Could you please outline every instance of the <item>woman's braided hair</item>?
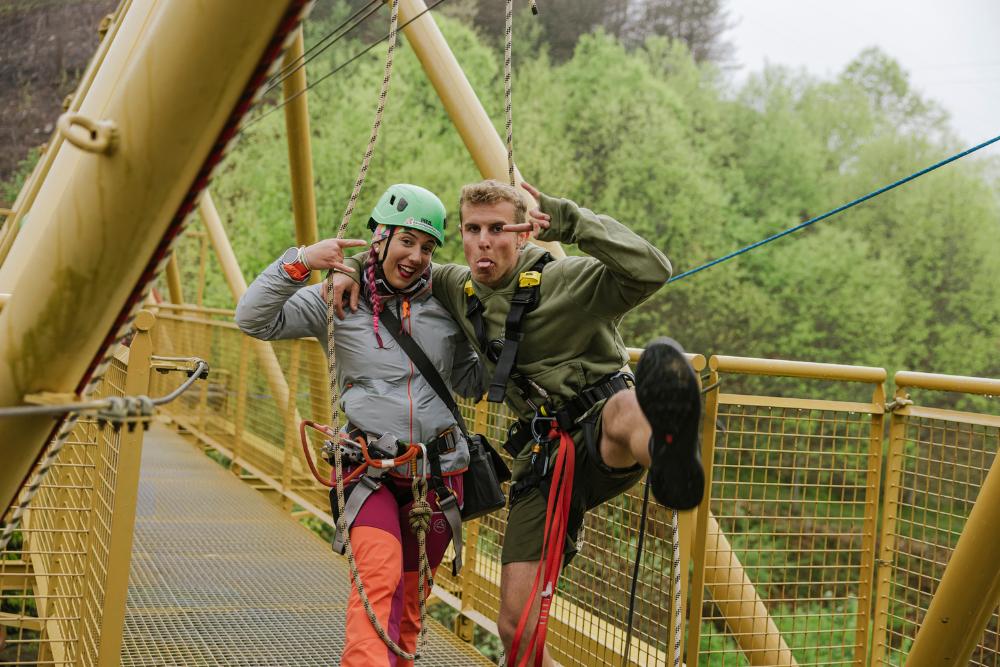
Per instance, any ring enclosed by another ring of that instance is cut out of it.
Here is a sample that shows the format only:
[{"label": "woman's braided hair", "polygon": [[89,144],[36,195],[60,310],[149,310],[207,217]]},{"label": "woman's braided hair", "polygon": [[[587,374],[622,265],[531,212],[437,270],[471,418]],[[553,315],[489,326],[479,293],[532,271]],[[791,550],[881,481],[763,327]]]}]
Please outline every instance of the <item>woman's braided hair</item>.
[{"label": "woman's braided hair", "polygon": [[364,292],[368,300],[373,312],[373,322],[374,332],[379,348],[385,348],[379,332],[379,315],[383,307],[382,300],[378,292],[376,276],[376,266],[378,262],[378,251],[374,243],[372,244],[364,265],[364,269],[365,285]]}]

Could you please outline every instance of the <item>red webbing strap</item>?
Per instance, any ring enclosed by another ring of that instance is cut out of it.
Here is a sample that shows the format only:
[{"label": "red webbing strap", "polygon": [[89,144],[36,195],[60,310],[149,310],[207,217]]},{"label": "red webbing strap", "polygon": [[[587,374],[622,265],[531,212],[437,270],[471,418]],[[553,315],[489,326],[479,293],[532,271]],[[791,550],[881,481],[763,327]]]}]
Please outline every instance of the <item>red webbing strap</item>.
[{"label": "red webbing strap", "polygon": [[[572,438],[558,427],[554,427],[549,437],[559,437],[559,447],[553,468],[552,479],[548,494],[542,553],[529,601],[521,615],[511,648],[511,660],[515,660],[518,667],[527,667],[534,646],[534,663],[536,667],[542,664],[549,612],[559,577],[566,538],[575,467],[575,446]],[[521,660],[516,660],[535,598],[541,592],[542,596],[538,618],[529,638],[527,647]]]}]

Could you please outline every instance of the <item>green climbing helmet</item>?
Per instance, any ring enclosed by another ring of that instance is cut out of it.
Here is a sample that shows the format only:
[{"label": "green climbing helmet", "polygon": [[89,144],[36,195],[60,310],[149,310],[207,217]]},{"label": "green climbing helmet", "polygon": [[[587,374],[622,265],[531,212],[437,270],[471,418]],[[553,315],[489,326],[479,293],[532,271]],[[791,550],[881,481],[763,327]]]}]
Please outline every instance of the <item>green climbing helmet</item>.
[{"label": "green climbing helmet", "polygon": [[411,184],[394,184],[385,191],[372,211],[368,226],[374,232],[378,225],[406,227],[424,232],[435,238],[439,246],[444,244],[444,232],[446,224],[446,210],[440,199],[427,189]]}]

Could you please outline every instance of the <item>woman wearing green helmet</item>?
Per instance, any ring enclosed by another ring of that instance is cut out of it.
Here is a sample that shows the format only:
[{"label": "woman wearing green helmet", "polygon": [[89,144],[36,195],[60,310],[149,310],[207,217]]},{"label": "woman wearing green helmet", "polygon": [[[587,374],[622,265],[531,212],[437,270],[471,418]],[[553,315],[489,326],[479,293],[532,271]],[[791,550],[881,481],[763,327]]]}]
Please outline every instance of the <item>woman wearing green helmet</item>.
[{"label": "woman wearing green helmet", "polygon": [[[427,494],[434,512],[426,538],[426,552],[433,571],[440,563],[450,540],[461,537],[452,530],[463,497],[462,476],[469,463],[468,444],[455,423],[454,417],[393,337],[380,326],[380,315],[390,308],[445,381],[460,394],[479,397],[483,390],[483,373],[473,348],[451,316],[431,295],[431,256],[444,241],[446,208],[434,194],[413,184],[390,185],[373,209],[368,225],[374,234],[361,271],[362,297],[357,312],[350,312],[334,327],[340,406],[348,420],[341,435],[376,443],[431,444],[440,452],[441,486]],[[350,540],[365,592],[381,627],[406,651],[414,651],[419,627],[417,539],[406,518],[413,499],[409,489],[413,474],[425,474],[422,461],[419,472],[408,463],[392,469],[352,516],[348,511]],[[327,309],[321,285],[307,286],[310,269],[354,270],[343,265],[343,248],[366,245],[357,240],[327,239],[305,248],[292,248],[253,282],[237,308],[236,319],[243,332],[265,340],[311,336],[325,342],[327,333]],[[352,588],[347,611],[346,642],[340,664],[370,667],[397,663],[369,621],[356,587]],[[459,503],[443,512],[437,503],[438,493],[454,494]],[[353,483],[348,490],[354,494],[360,486]]]}]

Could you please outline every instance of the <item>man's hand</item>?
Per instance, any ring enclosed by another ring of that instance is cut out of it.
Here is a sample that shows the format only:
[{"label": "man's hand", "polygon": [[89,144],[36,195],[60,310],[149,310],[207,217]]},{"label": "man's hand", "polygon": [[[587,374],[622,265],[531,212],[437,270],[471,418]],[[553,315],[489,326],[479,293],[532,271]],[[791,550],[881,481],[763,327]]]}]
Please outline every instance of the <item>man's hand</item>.
[{"label": "man's hand", "polygon": [[367,245],[365,241],[356,239],[341,239],[332,238],[322,240],[304,249],[303,255],[309,268],[315,270],[323,270],[334,269],[345,272],[355,272],[352,268],[343,263],[344,255],[343,248],[362,247]]},{"label": "man's hand", "polygon": [[[532,237],[537,237],[540,232],[549,228],[550,224],[550,216],[544,213],[537,207],[530,209],[527,213],[527,222],[520,224],[512,224],[504,225],[503,231],[508,232],[529,232]],[[526,182],[522,182],[521,185],[537,202],[540,197],[540,192],[533,186]]]},{"label": "man's hand", "polygon": [[[335,311],[338,318],[342,320],[345,318],[344,302],[346,297],[348,297],[350,310],[355,313],[358,309],[358,302],[360,291],[360,285],[349,276],[343,273],[332,273],[327,280],[327,290],[332,290],[332,296],[335,306]],[[344,267],[349,271],[354,271],[349,267]]]}]

